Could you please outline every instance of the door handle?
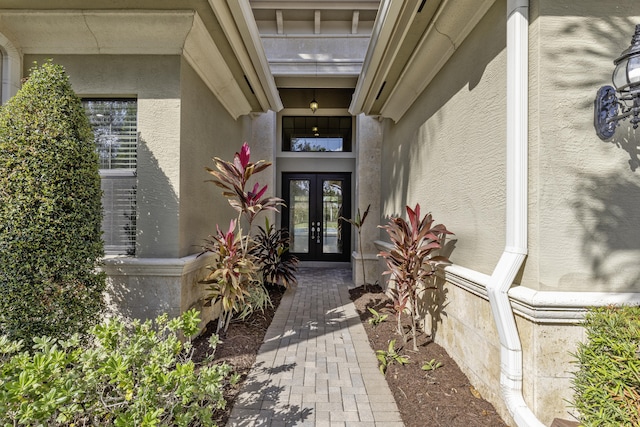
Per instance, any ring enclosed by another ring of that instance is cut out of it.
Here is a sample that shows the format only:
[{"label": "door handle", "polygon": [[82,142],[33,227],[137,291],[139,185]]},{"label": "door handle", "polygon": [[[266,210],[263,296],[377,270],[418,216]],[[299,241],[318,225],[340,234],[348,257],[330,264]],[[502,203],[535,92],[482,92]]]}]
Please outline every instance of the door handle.
[{"label": "door handle", "polygon": [[320,244],[321,242],[321,222],[319,221],[317,222],[311,222],[311,235],[310,237],[311,241],[316,241],[316,243]]}]

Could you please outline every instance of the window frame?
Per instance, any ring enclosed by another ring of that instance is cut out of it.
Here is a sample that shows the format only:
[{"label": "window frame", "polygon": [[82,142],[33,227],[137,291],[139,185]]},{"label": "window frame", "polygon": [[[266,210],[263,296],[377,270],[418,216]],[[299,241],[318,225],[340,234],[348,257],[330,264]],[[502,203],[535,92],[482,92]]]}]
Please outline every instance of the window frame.
[{"label": "window frame", "polygon": [[[123,160],[123,164],[133,164],[135,167],[123,167],[103,168],[105,162],[101,161],[99,165],[99,173],[101,178],[103,215],[102,229],[106,255],[124,255],[135,256],[136,249],[137,223],[137,179],[138,157],[138,99],[134,97],[87,97],[82,97],[82,103],[95,136],[95,131],[100,125],[93,123],[88,103],[93,102],[106,102],[127,101],[133,103],[135,110],[134,130],[127,132],[125,137],[127,153]],[[107,139],[119,134],[113,132],[114,125],[110,123]],[[118,188],[118,180],[129,180],[129,183],[123,183],[130,188]],[[114,197],[105,201],[105,195],[107,191]],[[114,210],[105,207],[115,205],[121,207]],[[117,136],[115,140],[117,144],[123,136]],[[123,128],[131,128],[131,124],[125,124]],[[99,148],[94,138],[94,143],[98,152]],[[117,219],[122,214],[126,219]],[[120,237],[113,238],[114,234]]]}]

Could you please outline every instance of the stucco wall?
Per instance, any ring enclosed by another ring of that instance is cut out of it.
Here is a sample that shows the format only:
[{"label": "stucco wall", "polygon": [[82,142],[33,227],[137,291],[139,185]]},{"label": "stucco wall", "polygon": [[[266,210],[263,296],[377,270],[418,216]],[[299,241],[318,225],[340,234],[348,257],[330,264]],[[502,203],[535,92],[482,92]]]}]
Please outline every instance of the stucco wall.
[{"label": "stucco wall", "polygon": [[504,247],[505,175],[505,100],[506,88],[505,65],[505,2],[498,1],[400,121],[396,125],[387,120],[382,147],[382,216],[404,214],[404,206],[419,203],[424,213],[431,211],[436,221],[444,224],[455,233],[458,240],[451,259],[456,263],[490,275]]},{"label": "stucco wall", "polygon": [[531,112],[530,159],[532,195],[530,213],[530,252],[524,279],[525,284],[546,290],[609,291],[638,291],[640,272],[640,211],[637,207],[640,199],[640,179],[638,142],[640,133],[632,131],[627,121],[622,123],[611,142],[603,142],[596,136],[593,126],[593,100],[599,87],[611,83],[614,59],[629,46],[635,25],[640,22],[640,3],[633,0],[610,2],[595,1],[544,0],[533,4],[531,29]]},{"label": "stucco wall", "polygon": [[[516,282],[533,290],[566,291],[637,292],[640,273],[640,213],[637,208],[640,192],[638,140],[640,136],[623,121],[611,143],[599,140],[593,129],[593,101],[598,87],[610,83],[614,59],[628,46],[636,23],[640,23],[640,3],[633,1],[618,2],[535,0],[531,2],[529,37],[529,253]],[[504,246],[506,113],[505,2],[498,0],[412,107],[396,125],[387,120],[383,143],[382,184],[383,215],[400,214],[404,205],[419,202],[456,233],[457,243],[451,257],[454,263],[490,275]],[[556,417],[567,418],[568,400],[572,399],[570,354],[585,334],[575,319],[559,316],[557,321],[546,320],[533,299],[531,317],[516,315],[517,325],[522,345],[525,401],[547,426]],[[482,286],[465,288],[445,282],[442,289],[449,303],[435,325],[436,341],[444,346],[486,398],[493,402],[506,419],[510,418],[499,391],[500,347],[490,308]],[[579,294],[563,294],[561,303],[579,300]],[[558,314],[570,308],[558,306]]]},{"label": "stucco wall", "polygon": [[180,86],[181,93],[180,134],[180,209],[179,229],[180,241],[179,257],[199,252],[204,239],[216,232],[216,224],[220,224],[221,229],[227,229],[230,219],[237,217],[237,213],[229,205],[227,199],[222,196],[221,189],[211,182],[204,182],[214,177],[206,172],[205,167],[215,169],[215,165],[211,158],[216,157],[229,161],[233,160],[234,153],[239,151],[248,134],[247,126],[250,122],[249,117],[242,117],[237,120],[232,118],[191,67],[184,59],[181,64]]},{"label": "stucco wall", "polygon": [[64,66],[78,95],[92,97],[129,96],[138,98],[138,190],[137,199],[138,217],[137,226],[138,230],[136,256],[141,257],[172,258],[178,256],[178,238],[180,163],[180,92],[179,88],[180,58],[176,56],[67,55],[41,56],[25,55],[25,64],[31,64],[35,61],[42,62],[49,58]]}]

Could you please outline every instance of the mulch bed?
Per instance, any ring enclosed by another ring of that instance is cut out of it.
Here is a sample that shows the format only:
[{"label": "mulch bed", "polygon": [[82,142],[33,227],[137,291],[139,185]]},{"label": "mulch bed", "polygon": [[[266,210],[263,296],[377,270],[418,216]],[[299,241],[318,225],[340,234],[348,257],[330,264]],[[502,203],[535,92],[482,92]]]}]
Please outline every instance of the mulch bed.
[{"label": "mulch bed", "polygon": [[[398,405],[405,427],[489,427],[506,426],[491,404],[484,400],[472,386],[456,364],[440,346],[434,343],[424,334],[418,334],[418,352],[413,352],[411,342],[399,354],[410,357],[410,363],[403,366],[391,364],[386,373],[386,379]],[[227,409],[216,414],[216,420],[219,426],[226,426],[233,403],[253,363],[284,292],[282,287],[269,288],[273,306],[263,313],[257,312],[244,322],[232,322],[225,336],[221,337],[221,342],[215,352],[214,363],[227,362],[242,379],[234,386],[227,384],[226,391]],[[363,286],[350,290],[350,294],[363,323],[373,349],[388,349],[389,340],[396,339],[396,348],[402,346],[402,340],[395,331],[396,321],[391,311],[385,307],[389,301],[378,285],[369,285],[365,290]],[[194,362],[203,361],[209,354],[208,339],[216,331],[217,322],[209,322],[203,333],[194,342]],[[388,320],[374,327],[367,320],[372,317],[366,307],[371,307],[381,313],[389,314]],[[431,371],[422,370],[423,363],[434,359],[443,366]]]},{"label": "mulch bed", "polygon": [[[482,398],[459,368],[442,347],[431,341],[430,337],[423,333],[418,333],[417,340],[418,352],[414,352],[411,340],[405,345],[396,330],[397,323],[393,311],[386,306],[391,303],[378,285],[367,285],[350,290],[350,296],[355,305],[374,350],[388,350],[390,340],[396,340],[396,349],[404,347],[398,351],[400,355],[409,357],[411,363],[404,365],[390,364],[385,375],[388,384],[393,394],[406,427],[459,427],[488,427],[506,426],[491,404]],[[368,320],[374,316],[366,308],[371,307],[379,313],[388,315],[388,319],[374,327]],[[424,364],[433,360],[443,365],[435,370],[426,371],[421,368]],[[409,326],[410,322],[407,317],[402,323]]]},{"label": "mulch bed", "polygon": [[[225,409],[215,414],[215,420],[219,427],[225,426],[229,418],[233,405],[242,385],[255,361],[259,349],[262,344],[267,330],[279,305],[285,290],[284,288],[277,286],[268,288],[273,307],[268,307],[263,313],[259,311],[254,313],[247,319],[243,321],[232,321],[225,335],[220,335],[220,342],[216,349],[212,363],[226,363],[232,366],[232,371],[240,376],[240,381],[235,385],[227,384],[225,388],[225,398],[227,405]],[[208,342],[211,335],[215,333],[217,326],[217,321],[211,321],[206,327],[202,334],[194,340],[194,353],[193,360],[197,363],[204,361],[211,353]]]}]

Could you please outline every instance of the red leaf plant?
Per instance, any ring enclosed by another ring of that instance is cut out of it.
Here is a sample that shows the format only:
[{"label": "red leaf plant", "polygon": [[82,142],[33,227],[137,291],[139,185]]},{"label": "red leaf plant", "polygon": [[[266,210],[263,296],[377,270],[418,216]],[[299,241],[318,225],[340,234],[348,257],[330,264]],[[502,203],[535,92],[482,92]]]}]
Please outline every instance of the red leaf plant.
[{"label": "red leaf plant", "polygon": [[442,266],[451,264],[449,259],[436,253],[441,249],[447,234],[453,234],[442,224],[433,225],[434,221],[430,212],[421,219],[420,214],[420,204],[413,209],[406,205],[408,222],[399,217],[392,217],[387,224],[379,227],[387,231],[394,248],[387,252],[383,251],[378,254],[385,259],[388,269],[382,274],[388,274],[395,285],[391,292],[393,309],[396,313],[398,333],[402,335],[403,339],[406,345],[407,338],[402,325],[401,315],[405,311],[409,313],[411,320],[411,329],[414,350],[417,351],[416,333],[418,318],[418,307],[420,296],[425,290],[436,289],[433,282],[437,269]]},{"label": "red leaf plant", "polygon": [[283,205],[283,200],[276,197],[268,197],[262,198],[267,189],[267,184],[260,188],[260,183],[255,183],[251,190],[246,189],[249,179],[255,174],[262,171],[271,166],[271,162],[260,160],[255,163],[250,162],[250,146],[245,142],[242,146],[240,152],[235,152],[233,162],[226,161],[214,156],[213,160],[218,171],[207,167],[206,169],[215,179],[209,180],[223,189],[223,195],[228,198],[229,204],[247,220],[250,230],[255,217],[263,210],[277,211],[278,206]]},{"label": "red leaf plant", "polygon": [[[209,252],[214,254],[214,262],[207,266],[209,273],[200,283],[208,285],[207,289],[210,293],[205,297],[205,302],[209,304],[221,301],[222,311],[218,324],[218,333],[222,328],[226,330],[235,312],[247,312],[270,304],[267,291],[264,287],[265,278],[274,281],[273,275],[265,275],[265,271],[273,271],[273,263],[286,264],[287,272],[292,274],[295,270],[295,258],[282,256],[274,260],[262,256],[259,247],[264,244],[251,238],[252,223],[261,211],[277,211],[278,206],[283,205],[283,200],[276,197],[263,197],[268,188],[256,182],[251,189],[247,189],[248,183],[252,176],[268,168],[272,163],[261,160],[255,163],[250,162],[250,146],[245,142],[242,146],[240,152],[236,152],[231,163],[214,156],[213,160],[217,170],[205,168],[214,178],[210,180],[223,190],[223,195],[228,199],[229,203],[238,213],[238,218],[231,221],[228,231],[224,232],[216,225],[217,234],[205,241],[202,253]],[[285,287],[290,283],[295,283],[295,278],[288,277],[281,281],[281,275],[276,277],[276,283],[283,283]],[[239,222],[244,217],[248,226],[248,232],[244,234]],[[288,239],[279,241],[281,253],[288,247]]]},{"label": "red leaf plant", "polygon": [[213,302],[220,300],[222,304],[222,312],[217,329],[218,334],[222,329],[226,332],[234,312],[239,311],[245,303],[245,297],[250,294],[250,288],[255,285],[256,279],[255,268],[251,258],[246,256],[242,248],[242,236],[240,232],[236,233],[236,219],[230,221],[228,232],[223,232],[216,224],[217,234],[208,238],[203,246],[203,252],[210,252],[214,254],[214,262],[207,267],[211,271],[200,283],[209,285],[206,289],[210,292],[205,298],[205,305],[209,305]]}]

